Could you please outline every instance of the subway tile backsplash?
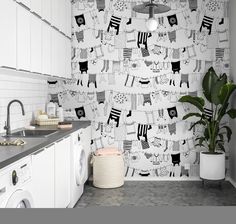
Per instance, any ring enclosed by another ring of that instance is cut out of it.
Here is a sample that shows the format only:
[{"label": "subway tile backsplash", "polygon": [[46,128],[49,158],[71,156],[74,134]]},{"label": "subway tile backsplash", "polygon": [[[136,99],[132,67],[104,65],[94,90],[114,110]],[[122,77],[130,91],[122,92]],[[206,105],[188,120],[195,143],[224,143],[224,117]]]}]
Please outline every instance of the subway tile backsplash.
[{"label": "subway tile backsplash", "polygon": [[7,116],[7,106],[10,101],[14,99],[19,99],[24,105],[26,116],[22,116],[21,110],[20,106],[16,103],[12,104],[11,109],[11,128],[12,130],[23,127],[29,125],[34,117],[34,112],[37,110],[45,110],[45,106],[47,102],[47,96],[48,92],[47,81],[39,79],[31,78],[29,73],[29,77],[23,76],[19,72],[19,75],[8,75],[10,74],[4,75],[0,74],[0,133],[5,132],[4,127]]}]

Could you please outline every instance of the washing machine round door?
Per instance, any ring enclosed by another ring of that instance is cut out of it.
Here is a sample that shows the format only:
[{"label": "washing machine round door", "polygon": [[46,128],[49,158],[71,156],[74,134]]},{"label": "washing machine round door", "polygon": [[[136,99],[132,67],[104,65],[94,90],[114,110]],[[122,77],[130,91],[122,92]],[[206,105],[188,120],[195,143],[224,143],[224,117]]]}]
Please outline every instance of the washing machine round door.
[{"label": "washing machine round door", "polygon": [[33,208],[33,199],[31,195],[28,191],[20,190],[18,190],[14,192],[9,199],[6,205],[6,208]]},{"label": "washing machine round door", "polygon": [[84,150],[82,146],[80,151],[76,157],[75,160],[75,171],[76,179],[76,183],[79,187],[79,185],[83,185],[85,183],[86,179],[86,172],[87,166],[86,155]]}]

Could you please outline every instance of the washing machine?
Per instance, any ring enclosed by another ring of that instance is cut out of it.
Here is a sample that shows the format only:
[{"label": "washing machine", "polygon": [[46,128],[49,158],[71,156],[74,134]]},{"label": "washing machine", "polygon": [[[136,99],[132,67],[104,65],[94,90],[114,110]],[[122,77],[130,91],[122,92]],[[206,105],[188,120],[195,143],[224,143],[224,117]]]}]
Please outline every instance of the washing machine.
[{"label": "washing machine", "polygon": [[32,194],[30,189],[32,188],[31,183],[31,161],[30,157],[27,157],[1,170],[0,171],[0,208],[32,208],[34,207],[34,203]]},{"label": "washing machine", "polygon": [[85,183],[88,179],[90,170],[89,167],[89,163],[91,151],[90,145],[91,139],[91,128],[89,127],[87,128],[78,130],[71,135],[71,185],[71,194],[69,207],[71,208],[75,205],[82,195],[84,191],[84,185]]}]

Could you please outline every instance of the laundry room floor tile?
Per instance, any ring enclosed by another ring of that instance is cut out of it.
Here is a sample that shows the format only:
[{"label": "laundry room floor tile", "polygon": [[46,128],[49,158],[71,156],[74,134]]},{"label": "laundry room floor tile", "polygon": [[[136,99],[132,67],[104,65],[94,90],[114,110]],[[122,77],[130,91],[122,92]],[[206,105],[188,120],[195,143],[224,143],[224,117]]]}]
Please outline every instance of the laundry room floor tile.
[{"label": "laundry room floor tile", "polygon": [[123,187],[115,189],[100,189],[93,187],[91,183],[85,185],[84,194],[77,203],[75,207],[87,207],[108,206],[106,207],[115,206],[138,206],[142,207],[163,206],[236,206],[236,190],[231,183],[226,181],[222,183],[222,189],[216,183],[207,183],[203,189],[200,181],[164,182],[126,182]]}]

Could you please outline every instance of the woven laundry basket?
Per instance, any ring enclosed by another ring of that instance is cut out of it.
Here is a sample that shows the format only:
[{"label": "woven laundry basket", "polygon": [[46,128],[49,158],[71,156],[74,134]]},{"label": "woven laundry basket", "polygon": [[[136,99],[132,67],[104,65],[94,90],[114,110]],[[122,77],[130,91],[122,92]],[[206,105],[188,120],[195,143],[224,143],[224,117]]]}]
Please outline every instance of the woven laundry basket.
[{"label": "woven laundry basket", "polygon": [[120,187],[124,185],[124,162],[123,155],[110,155],[98,156],[94,155],[93,158],[93,184],[95,187],[102,188],[116,188]]}]

